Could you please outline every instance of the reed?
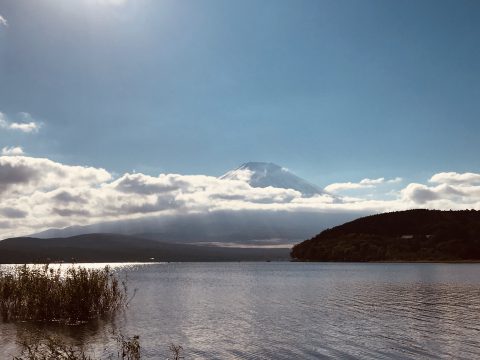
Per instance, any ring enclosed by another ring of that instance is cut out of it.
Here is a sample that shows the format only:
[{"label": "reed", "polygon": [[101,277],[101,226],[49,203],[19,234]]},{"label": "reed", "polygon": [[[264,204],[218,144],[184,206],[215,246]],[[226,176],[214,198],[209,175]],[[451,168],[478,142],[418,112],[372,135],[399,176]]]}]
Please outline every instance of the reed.
[{"label": "reed", "polygon": [[[108,360],[118,359],[125,360],[141,360],[141,348],[139,338],[137,335],[130,337],[121,334],[116,337],[117,347],[117,351],[100,357],[95,357],[89,354],[81,347],[69,344],[65,339],[58,336],[53,336],[38,332],[36,333],[31,333],[24,337],[18,343],[21,347],[21,354],[17,356],[13,356],[13,360]],[[166,360],[181,360],[185,358],[182,355],[183,347],[172,343],[168,348],[170,355]]]},{"label": "reed", "polygon": [[0,271],[0,315],[3,321],[60,322],[72,324],[88,321],[95,318],[111,315],[127,305],[127,287],[125,281],[120,281],[112,272],[108,266],[102,269],[88,269],[73,265],[63,272],[59,266],[56,270],[47,264],[42,266],[29,266],[25,265],[17,266],[11,270]]},{"label": "reed", "polygon": [[127,337],[122,334],[117,337],[117,343],[119,347],[118,358],[126,360],[141,360],[140,344],[138,335],[131,337]]},{"label": "reed", "polygon": [[75,346],[65,343],[64,340],[57,336],[42,336],[39,334],[30,334],[30,336],[24,338],[17,343],[23,348],[19,356],[13,356],[13,360],[95,360],[89,356],[81,349]]},{"label": "reed", "polygon": [[13,357],[13,360],[101,360],[105,359],[137,360],[141,360],[139,336],[127,337],[123,335],[118,336],[117,340],[118,350],[114,353],[104,356],[100,358],[91,356],[81,347],[69,344],[66,340],[58,336],[52,335],[47,335],[39,332],[30,334],[17,343],[22,347],[20,355]]}]

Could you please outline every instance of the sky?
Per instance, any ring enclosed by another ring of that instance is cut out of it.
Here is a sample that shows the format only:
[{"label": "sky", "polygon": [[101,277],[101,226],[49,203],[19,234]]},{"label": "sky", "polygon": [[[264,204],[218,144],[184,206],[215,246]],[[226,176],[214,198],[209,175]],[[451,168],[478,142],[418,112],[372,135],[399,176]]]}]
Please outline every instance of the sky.
[{"label": "sky", "polygon": [[[60,192],[77,181],[61,183],[25,180],[29,190],[20,191],[12,169],[36,169],[44,158],[63,169],[90,169],[104,174],[83,182],[96,191],[135,173],[157,182],[160,174],[197,175],[212,179],[248,161],[265,161],[277,163],[332,193],[386,186],[374,194],[362,194],[384,201],[403,199],[410,184],[457,197],[467,189],[437,190],[437,186],[475,186],[480,168],[480,118],[480,1],[302,0],[249,1],[189,0],[0,0],[0,146],[3,155],[0,165],[0,191],[4,187],[3,204],[11,200],[7,214],[33,216],[39,204],[25,204],[17,210],[14,200],[21,194]],[[476,204],[470,197],[467,202],[450,199],[455,207]],[[5,214],[4,228],[14,226]],[[425,195],[436,201],[440,195]],[[471,182],[459,182],[458,175]]]}]

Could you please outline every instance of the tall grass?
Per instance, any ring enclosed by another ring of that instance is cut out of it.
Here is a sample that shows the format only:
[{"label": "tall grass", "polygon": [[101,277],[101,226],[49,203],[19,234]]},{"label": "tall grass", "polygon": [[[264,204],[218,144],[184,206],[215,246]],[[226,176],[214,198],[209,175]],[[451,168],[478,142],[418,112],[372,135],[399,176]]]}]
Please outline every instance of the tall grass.
[{"label": "tall grass", "polygon": [[127,289],[125,281],[119,281],[108,266],[102,269],[88,269],[73,265],[63,272],[60,268],[55,269],[48,265],[38,266],[21,265],[14,268],[10,271],[6,270],[0,272],[0,315],[3,321],[30,321],[39,322],[56,321],[71,324],[82,322],[103,316],[112,315],[118,310],[127,305]]}]

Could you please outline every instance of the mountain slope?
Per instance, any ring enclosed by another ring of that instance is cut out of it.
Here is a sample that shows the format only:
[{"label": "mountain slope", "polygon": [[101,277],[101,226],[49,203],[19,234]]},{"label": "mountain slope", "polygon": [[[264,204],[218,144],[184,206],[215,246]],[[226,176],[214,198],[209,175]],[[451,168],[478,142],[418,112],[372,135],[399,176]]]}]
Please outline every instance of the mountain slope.
[{"label": "mountain slope", "polygon": [[228,172],[219,178],[221,179],[238,180],[246,181],[253,187],[258,187],[262,188],[271,186],[272,187],[298,190],[304,197],[309,197],[323,193],[321,189],[292,173],[287,169],[272,163],[260,162],[249,162],[242,165],[236,169]]},{"label": "mountain slope", "polygon": [[112,222],[107,222],[84,226],[75,226],[62,229],[51,229],[31,236],[41,238],[66,237],[90,233],[111,233],[128,235],[145,234],[154,234],[156,240],[172,243],[215,242],[235,242],[245,244],[253,242],[257,243],[263,240],[270,245],[273,239],[278,243],[294,243],[311,236],[323,228],[344,222],[365,214],[357,213],[328,213],[300,212],[218,211],[205,214],[186,214],[170,216],[152,217]]},{"label": "mountain slope", "polygon": [[324,231],[312,238],[294,246],[291,253],[293,259],[306,261],[441,261],[480,260],[480,211],[469,210],[454,211],[424,210],[418,209],[377,215],[365,217]]},{"label": "mountain slope", "polygon": [[66,238],[57,238],[43,239],[27,237],[19,238],[12,238],[0,241],[0,263],[59,262],[57,261],[69,262],[73,260],[77,262],[117,262],[140,261],[247,261],[288,260],[288,249],[259,249],[225,248],[166,243],[130,236],[125,236],[114,234],[87,234]]}]

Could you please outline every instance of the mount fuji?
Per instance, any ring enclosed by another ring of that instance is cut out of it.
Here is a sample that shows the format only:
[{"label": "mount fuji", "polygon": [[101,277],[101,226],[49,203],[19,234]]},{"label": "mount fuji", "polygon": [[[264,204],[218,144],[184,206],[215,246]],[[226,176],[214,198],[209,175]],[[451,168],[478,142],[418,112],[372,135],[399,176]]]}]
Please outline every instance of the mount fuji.
[{"label": "mount fuji", "polygon": [[236,169],[228,172],[220,177],[220,179],[237,180],[242,180],[247,182],[253,187],[265,188],[270,186],[278,188],[293,189],[298,191],[305,197],[309,197],[324,193],[320,188],[297,176],[285,168],[273,163],[261,162],[249,162],[242,165]]}]

